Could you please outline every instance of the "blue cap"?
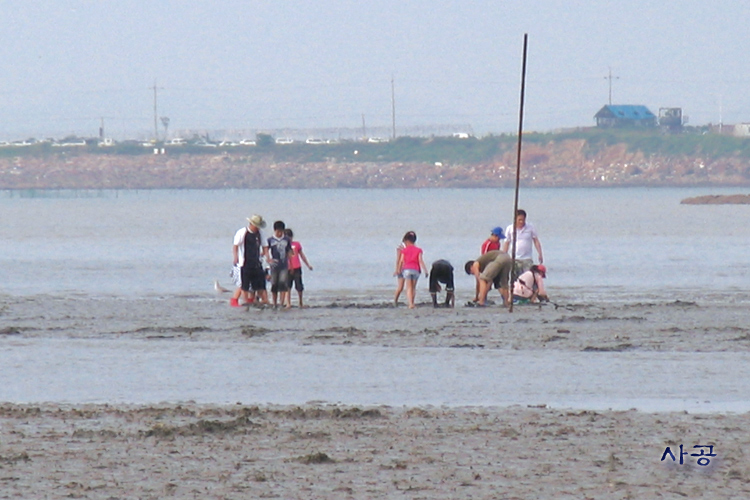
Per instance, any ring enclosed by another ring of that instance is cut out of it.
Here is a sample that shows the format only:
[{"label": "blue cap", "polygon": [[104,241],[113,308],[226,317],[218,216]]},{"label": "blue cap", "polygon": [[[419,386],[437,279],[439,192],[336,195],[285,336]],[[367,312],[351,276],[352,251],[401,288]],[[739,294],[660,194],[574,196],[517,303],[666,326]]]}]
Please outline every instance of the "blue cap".
[{"label": "blue cap", "polygon": [[503,230],[501,227],[496,227],[491,230],[491,234],[498,236],[500,239],[504,239],[505,238]]}]

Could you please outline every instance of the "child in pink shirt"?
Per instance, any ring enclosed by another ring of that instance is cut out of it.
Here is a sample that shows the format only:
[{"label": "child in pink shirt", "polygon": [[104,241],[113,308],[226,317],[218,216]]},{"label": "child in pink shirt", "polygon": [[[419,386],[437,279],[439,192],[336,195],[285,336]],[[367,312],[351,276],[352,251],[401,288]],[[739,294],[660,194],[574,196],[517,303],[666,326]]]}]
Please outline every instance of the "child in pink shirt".
[{"label": "child in pink shirt", "polygon": [[409,309],[415,308],[415,293],[417,281],[422,270],[427,278],[428,276],[428,271],[423,259],[423,250],[415,245],[416,235],[414,232],[410,232],[405,235],[404,240],[405,247],[402,249],[398,260],[395,274],[403,276],[406,286],[406,292]]},{"label": "child in pink shirt", "polygon": [[289,290],[287,307],[291,307],[291,296],[292,284],[298,292],[299,302],[299,307],[303,309],[303,297],[304,285],[302,281],[302,267],[301,260],[311,272],[313,268],[308,261],[300,243],[294,239],[294,234],[292,229],[286,228],[285,233],[286,237],[290,239],[293,252],[289,258]]}]

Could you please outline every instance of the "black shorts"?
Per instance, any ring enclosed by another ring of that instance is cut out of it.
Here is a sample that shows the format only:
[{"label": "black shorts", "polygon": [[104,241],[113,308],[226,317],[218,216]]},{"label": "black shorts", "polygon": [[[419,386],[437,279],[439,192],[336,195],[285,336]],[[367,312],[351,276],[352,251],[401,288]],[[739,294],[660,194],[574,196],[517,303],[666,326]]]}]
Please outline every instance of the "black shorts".
[{"label": "black shorts", "polygon": [[288,283],[288,268],[281,269],[275,268],[271,270],[271,289],[272,293],[285,292],[289,290]]},{"label": "black shorts", "polygon": [[453,266],[448,262],[444,260],[433,262],[430,274],[430,280],[429,289],[431,293],[436,293],[440,287],[438,283],[442,283],[446,285],[446,291],[453,292],[454,288],[454,283]]},{"label": "black shorts", "polygon": [[294,269],[289,269],[289,277],[288,286],[289,290],[292,290],[292,284],[297,291],[303,291],[304,287],[302,279],[302,268],[298,268]]},{"label": "black shorts", "polygon": [[241,269],[241,289],[244,291],[258,291],[266,289],[266,280],[265,271],[260,267],[243,267]]}]

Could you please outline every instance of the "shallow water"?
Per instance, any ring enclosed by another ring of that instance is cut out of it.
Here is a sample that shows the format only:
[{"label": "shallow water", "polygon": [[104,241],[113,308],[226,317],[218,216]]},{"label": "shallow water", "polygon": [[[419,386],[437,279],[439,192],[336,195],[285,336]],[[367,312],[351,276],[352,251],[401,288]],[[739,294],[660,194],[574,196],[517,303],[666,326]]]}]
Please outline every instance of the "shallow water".
[{"label": "shallow water", "polygon": [[[415,314],[386,308],[392,299],[394,250],[405,230],[415,230],[427,262],[446,257],[456,266],[458,306],[473,296],[473,279],[461,273],[462,261],[476,257],[491,227],[510,223],[512,190],[376,190],[37,192],[35,198],[0,192],[0,400],[15,402],[103,402],[144,403],[178,401],[300,404],[312,400],[358,404],[423,405],[476,405],[543,404],[572,408],[714,411],[750,411],[746,314],[750,276],[750,206],[694,206],[678,204],[685,196],[734,193],[734,189],[625,189],[530,189],[522,191],[521,203],[540,232],[549,273],[547,284],[552,299],[572,308],[555,314],[528,312],[523,320],[502,319],[505,334],[495,332],[492,312],[438,311],[420,307]],[[295,231],[315,269],[305,272],[306,302],[314,307],[303,314],[232,310],[212,291],[215,278],[228,287],[232,234],[256,211],[271,221],[283,218]],[[360,345],[325,345],[326,330],[352,328]],[[579,352],[583,347],[633,343],[632,352]],[[486,342],[488,349],[449,349],[454,334],[463,343]],[[244,331],[260,324],[270,333],[260,339],[243,339]],[[536,350],[554,335],[565,337],[554,350]],[[370,315],[338,309],[338,305],[375,308]],[[424,278],[418,285],[418,302],[428,300]],[[711,304],[728,306],[723,316],[713,316]],[[171,341],[142,337],[175,336]],[[721,347],[710,353],[713,338]],[[391,345],[402,329],[405,337]],[[524,326],[534,333],[525,339]]]},{"label": "shallow water", "polygon": [[[390,294],[393,284],[394,250],[405,230],[416,230],[427,263],[445,257],[457,268],[457,288],[470,291],[474,283],[460,271],[464,261],[475,258],[491,227],[510,223],[513,201],[513,190],[336,190],[141,191],[35,192],[46,197],[19,198],[19,193],[0,193],[3,221],[0,227],[0,292],[12,295],[46,293],[106,294],[129,295],[194,293],[210,289],[215,278],[228,287],[232,236],[251,213],[262,213],[269,222],[282,218],[293,229],[316,270],[304,274],[310,297],[332,291],[365,292],[378,299]],[[523,189],[520,202],[539,231],[549,271],[549,291],[578,289],[584,300],[617,300],[634,294],[692,290],[698,297],[709,290],[746,290],[750,279],[750,206],[680,206],[680,199],[697,194],[737,192],[729,189],[622,188],[618,189]]]},{"label": "shallow water", "polygon": [[5,359],[0,370],[0,400],[24,403],[58,402],[75,403],[137,403],[150,404],[162,402],[303,404],[312,401],[353,404],[480,406],[543,405],[564,408],[709,412],[750,411],[750,353],[601,353],[521,351],[431,348],[403,348],[228,344],[224,342],[105,339],[69,340],[50,339],[0,340],[0,355]]}]

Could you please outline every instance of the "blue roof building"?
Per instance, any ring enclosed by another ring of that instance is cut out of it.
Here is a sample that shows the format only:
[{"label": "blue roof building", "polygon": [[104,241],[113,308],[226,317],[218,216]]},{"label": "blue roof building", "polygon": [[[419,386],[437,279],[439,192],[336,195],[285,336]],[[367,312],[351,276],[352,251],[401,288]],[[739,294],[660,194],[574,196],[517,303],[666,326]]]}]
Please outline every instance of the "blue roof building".
[{"label": "blue roof building", "polygon": [[594,115],[598,127],[608,128],[619,127],[633,127],[642,128],[655,127],[657,124],[657,118],[646,106],[640,105],[606,105]]}]

